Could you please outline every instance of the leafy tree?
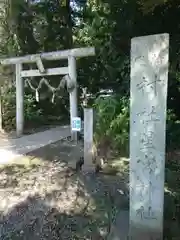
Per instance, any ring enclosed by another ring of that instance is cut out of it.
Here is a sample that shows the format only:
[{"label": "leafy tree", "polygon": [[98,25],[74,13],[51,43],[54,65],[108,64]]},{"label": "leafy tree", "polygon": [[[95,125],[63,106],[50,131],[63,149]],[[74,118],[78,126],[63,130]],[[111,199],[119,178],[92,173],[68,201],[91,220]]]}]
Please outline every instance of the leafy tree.
[{"label": "leafy tree", "polygon": [[146,14],[152,12],[159,6],[163,6],[168,4],[169,6],[172,2],[176,2],[175,1],[169,0],[139,0],[138,3],[140,4],[141,8],[142,11]]}]

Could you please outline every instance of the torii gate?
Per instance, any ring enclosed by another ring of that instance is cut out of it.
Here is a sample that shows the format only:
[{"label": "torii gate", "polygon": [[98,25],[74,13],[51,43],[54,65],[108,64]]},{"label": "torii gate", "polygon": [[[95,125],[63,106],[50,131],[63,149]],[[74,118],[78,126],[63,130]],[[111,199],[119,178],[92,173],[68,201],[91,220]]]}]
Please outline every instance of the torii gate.
[{"label": "torii gate", "polygon": [[[95,47],[90,47],[88,48],[78,48],[69,50],[65,50],[53,52],[38,54],[24,56],[20,57],[16,57],[7,59],[3,59],[0,61],[2,65],[15,65],[16,69],[16,132],[17,136],[21,136],[23,134],[24,124],[24,85],[23,78],[39,76],[64,75],[68,74],[70,78],[73,82],[75,84],[75,88],[73,90],[69,95],[70,103],[70,114],[71,126],[72,124],[72,118],[77,117],[78,113],[77,106],[77,76],[76,61],[76,57],[81,58],[79,57],[95,56]],[[68,59],[68,67],[64,67],[45,69],[42,60],[60,60],[62,59]],[[32,70],[23,70],[23,63],[36,63],[38,69]],[[75,136],[73,137],[73,132],[72,134],[72,138],[77,137]]]}]

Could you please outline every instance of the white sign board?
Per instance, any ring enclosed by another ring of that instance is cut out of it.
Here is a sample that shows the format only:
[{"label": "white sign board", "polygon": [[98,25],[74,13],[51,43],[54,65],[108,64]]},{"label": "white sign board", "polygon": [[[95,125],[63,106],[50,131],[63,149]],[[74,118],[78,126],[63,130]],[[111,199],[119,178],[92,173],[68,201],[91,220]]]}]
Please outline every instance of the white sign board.
[{"label": "white sign board", "polygon": [[76,117],[72,118],[72,126],[71,127],[72,131],[81,131],[81,118],[79,117]]}]

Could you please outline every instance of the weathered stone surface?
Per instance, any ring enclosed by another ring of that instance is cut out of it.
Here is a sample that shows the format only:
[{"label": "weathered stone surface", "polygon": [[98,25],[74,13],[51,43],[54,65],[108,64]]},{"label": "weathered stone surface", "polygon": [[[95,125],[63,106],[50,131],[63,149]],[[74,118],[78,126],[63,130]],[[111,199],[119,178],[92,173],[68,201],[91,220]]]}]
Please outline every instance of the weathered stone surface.
[{"label": "weathered stone surface", "polygon": [[108,240],[128,240],[129,226],[129,213],[128,209],[127,211],[125,210],[121,210],[119,213],[113,226],[112,226],[110,235],[108,236]]},{"label": "weathered stone surface", "polygon": [[84,163],[83,170],[86,171],[91,171],[94,169],[93,160],[92,162],[93,154],[92,150],[93,148],[93,109],[91,108],[85,108],[84,111]]},{"label": "weathered stone surface", "polygon": [[159,35],[155,35],[133,38],[131,44],[131,83],[130,138],[130,232],[133,240],[139,240],[143,239],[150,240],[155,240],[162,239],[164,194],[164,175],[165,153],[165,138],[166,116],[166,104],[167,94],[168,72],[169,44],[169,34],[161,34]]}]

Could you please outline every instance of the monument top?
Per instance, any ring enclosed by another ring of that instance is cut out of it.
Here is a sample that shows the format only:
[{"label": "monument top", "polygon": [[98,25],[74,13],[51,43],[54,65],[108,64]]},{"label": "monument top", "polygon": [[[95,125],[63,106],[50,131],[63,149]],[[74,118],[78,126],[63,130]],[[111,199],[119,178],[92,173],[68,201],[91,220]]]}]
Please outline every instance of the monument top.
[{"label": "monument top", "polygon": [[[148,38],[155,37],[153,38],[157,37],[158,38],[164,36],[169,37],[169,33],[163,33],[161,34],[155,34],[144,36],[143,35],[143,39]],[[138,40],[138,39],[142,40],[142,36],[137,36],[139,37],[135,37],[131,39],[132,42],[135,38],[136,39]]]}]

